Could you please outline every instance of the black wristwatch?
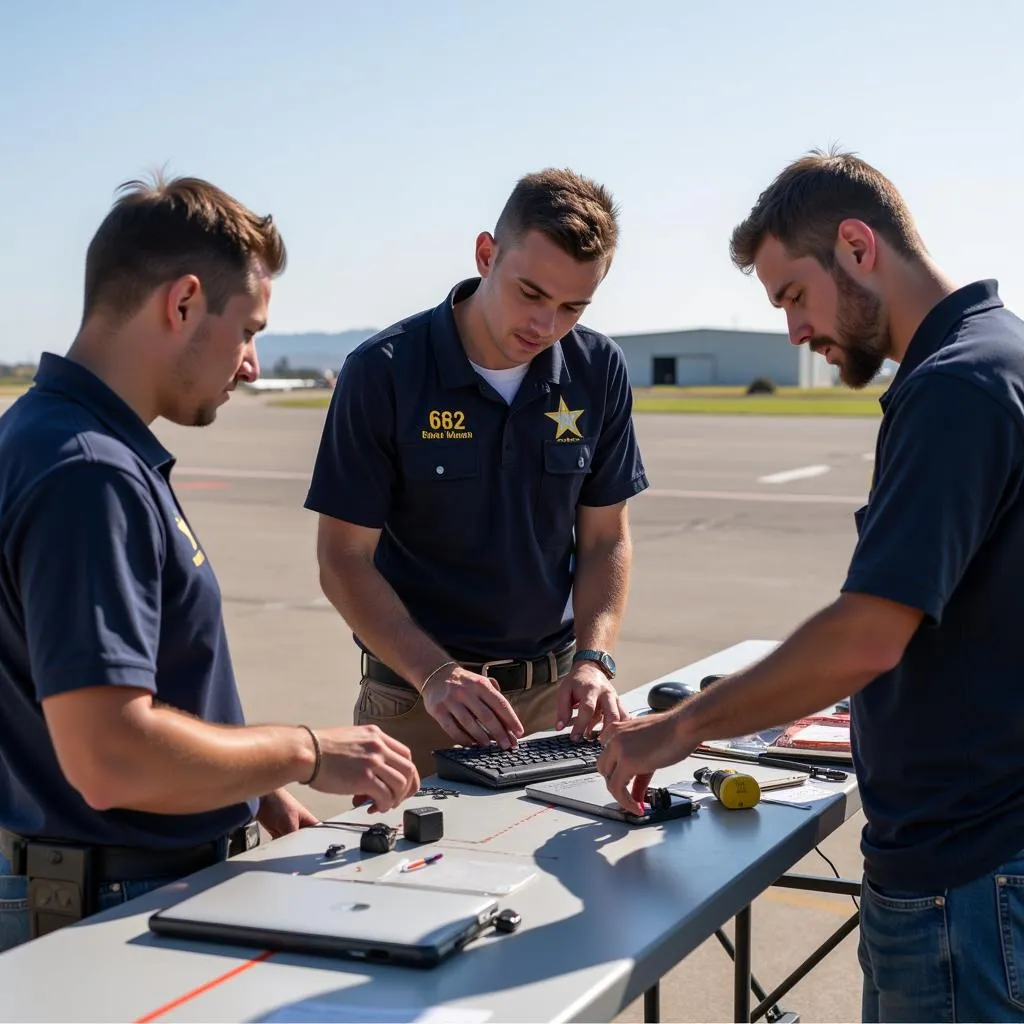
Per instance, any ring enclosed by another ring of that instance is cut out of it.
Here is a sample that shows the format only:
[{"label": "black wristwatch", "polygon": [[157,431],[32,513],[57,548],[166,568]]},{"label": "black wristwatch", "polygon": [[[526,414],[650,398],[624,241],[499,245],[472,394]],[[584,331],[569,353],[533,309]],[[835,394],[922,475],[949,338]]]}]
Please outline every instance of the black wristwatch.
[{"label": "black wristwatch", "polygon": [[580,650],[575,653],[573,657],[573,663],[580,661],[591,661],[596,663],[605,673],[609,679],[614,679],[616,672],[616,665],[610,654],[604,651],[594,650]]}]

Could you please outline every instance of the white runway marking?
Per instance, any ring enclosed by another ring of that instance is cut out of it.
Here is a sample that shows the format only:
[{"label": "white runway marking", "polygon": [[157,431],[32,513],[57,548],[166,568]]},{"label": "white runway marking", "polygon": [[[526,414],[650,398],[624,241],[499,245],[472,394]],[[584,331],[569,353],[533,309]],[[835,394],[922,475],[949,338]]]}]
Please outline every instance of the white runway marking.
[{"label": "white runway marking", "polygon": [[[789,503],[806,504],[861,505],[866,502],[866,495],[804,494],[732,491],[724,490],[702,490],[650,488],[640,496],[694,500],[727,501],[758,503]],[[215,477],[236,479],[298,481],[309,481],[310,473],[295,471],[200,467],[175,467],[174,474],[184,477]]]},{"label": "white runway marking", "polygon": [[306,600],[290,601],[279,600],[275,601],[254,601],[248,598],[225,594],[225,602],[251,607],[259,612],[272,613],[292,610],[331,609],[332,605],[326,597],[322,596]]},{"label": "white runway marking", "polygon": [[196,477],[209,477],[230,479],[281,480],[310,481],[311,472],[305,472],[281,470],[244,469],[232,468],[188,467],[178,466],[173,470],[172,476]]},{"label": "white runway marking", "polygon": [[830,471],[830,466],[822,464],[818,464],[784,471],[759,477],[757,482],[768,484],[779,484],[801,479],[807,479],[824,475]]},{"label": "white runway marking", "polygon": [[876,453],[872,452],[862,454],[862,459],[866,461],[871,461],[872,463],[875,459],[875,454]]},{"label": "white runway marking", "polygon": [[710,491],[664,489],[650,489],[639,496],[661,497],[694,500],[731,501],[757,503],[793,503],[851,505],[860,506],[866,502],[866,495],[859,496],[823,494],[804,494],[780,492],[773,493],[765,492]]}]

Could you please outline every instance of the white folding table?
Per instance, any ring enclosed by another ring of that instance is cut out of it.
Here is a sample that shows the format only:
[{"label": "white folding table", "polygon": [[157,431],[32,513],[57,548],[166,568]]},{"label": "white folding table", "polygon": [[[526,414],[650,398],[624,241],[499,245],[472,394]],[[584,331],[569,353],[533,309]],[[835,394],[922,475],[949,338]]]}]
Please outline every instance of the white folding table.
[{"label": "white folding table", "polygon": [[[389,854],[360,854],[358,830],[326,826],[301,830],[133,901],[0,955],[0,1019],[12,1021],[217,1021],[356,1020],[541,1021],[610,1020],[643,992],[646,1020],[658,1020],[658,979],[716,933],[735,961],[735,1020],[750,1021],[751,984],[759,1001],[753,1012],[778,1017],[777,1000],[857,925],[856,913],[772,993],[753,983],[750,960],[750,905],[767,888],[778,885],[857,894],[857,882],[786,874],[795,864],[860,808],[853,770],[845,782],[814,782],[832,793],[806,809],[763,802],[753,809],[732,812],[711,801],[692,817],[641,828],[541,804],[516,791],[497,791],[429,778],[422,785],[459,791],[459,797],[418,797],[403,806],[434,803],[444,811],[445,836],[438,845],[450,857],[473,855],[535,865],[537,876],[500,902],[522,913],[522,926],[513,934],[488,933],[435,969],[422,970],[157,938],[147,927],[150,914],[233,874],[252,868],[355,877],[370,881],[409,852],[403,841]],[[696,683],[706,674],[731,672],[772,650],[773,641],[746,641],[661,677]],[[381,817],[354,810],[331,820],[331,826],[380,820],[399,825],[404,807]],[[629,710],[644,709],[652,681],[623,696]],[[347,847],[335,860],[325,860],[325,849],[334,842]],[[735,917],[735,947],[721,929]]]}]

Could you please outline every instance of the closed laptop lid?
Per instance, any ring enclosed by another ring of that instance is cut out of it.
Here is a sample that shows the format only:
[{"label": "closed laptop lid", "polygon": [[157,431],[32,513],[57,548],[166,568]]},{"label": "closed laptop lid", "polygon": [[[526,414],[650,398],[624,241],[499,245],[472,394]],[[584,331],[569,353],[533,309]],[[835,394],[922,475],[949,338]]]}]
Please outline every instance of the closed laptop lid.
[{"label": "closed laptop lid", "polygon": [[242,872],[150,917],[150,927],[157,932],[225,939],[236,933],[240,938],[260,935],[280,946],[282,936],[296,936],[295,949],[311,948],[303,939],[325,938],[339,952],[346,948],[399,952],[420,950],[429,953],[443,953],[466,934],[475,934],[497,909],[497,903],[492,897],[274,872],[253,869]]}]

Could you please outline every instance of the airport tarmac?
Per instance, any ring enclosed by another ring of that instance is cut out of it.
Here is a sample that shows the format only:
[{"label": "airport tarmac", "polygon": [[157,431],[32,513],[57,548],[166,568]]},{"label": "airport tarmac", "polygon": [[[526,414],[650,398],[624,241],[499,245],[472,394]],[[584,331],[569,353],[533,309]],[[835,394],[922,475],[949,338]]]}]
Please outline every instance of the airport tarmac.
[{"label": "airport tarmac", "polygon": [[[630,600],[616,657],[624,690],[744,639],[779,639],[837,594],[855,539],[853,513],[868,494],[877,421],[869,419],[641,415],[635,420],[652,488],[632,503],[634,566]],[[358,678],[358,658],[348,630],[320,593],[315,556],[316,517],[302,508],[325,411],[271,406],[267,397],[236,394],[213,426],[200,430],[161,424],[156,430],[178,459],[173,478],[200,540],[218,572],[240,685],[251,721],[349,722]],[[853,910],[849,898],[776,889],[759,898],[753,909],[754,973],[769,991]],[[713,938],[669,974],[661,985],[663,1021],[731,1020],[731,961]],[[810,1021],[859,1020],[860,977],[854,932],[780,1003]],[[864,819],[859,813],[820,847],[845,877],[859,877],[858,836]],[[345,805],[340,800],[303,793],[315,814],[336,814]],[[832,873],[822,858],[812,854],[795,868],[802,873]],[[642,1000],[623,1011],[619,1021],[642,1021]]]},{"label": "airport tarmac", "polygon": [[[635,420],[652,488],[631,503],[634,565],[629,607],[616,654],[623,691],[744,639],[780,639],[837,594],[855,541],[853,511],[867,499],[877,419],[639,415]],[[359,677],[358,658],[349,631],[320,593],[315,555],[316,516],[302,507],[325,413],[321,410],[272,407],[270,397],[239,393],[223,408],[214,426],[194,430],[159,422],[154,429],[178,459],[172,478],[198,538],[218,574],[238,679],[250,721],[306,722],[324,726],[349,722]],[[778,889],[765,893],[753,906],[754,974],[769,991],[853,911],[850,898]],[[661,1010],[664,1021],[731,1020],[732,963],[713,938],[667,975],[662,984]],[[806,1021],[850,1021],[860,1017],[860,982],[855,931],[780,1003]],[[845,877],[860,877],[858,841],[863,818],[859,813],[820,847]],[[296,788],[296,793],[320,817],[342,812],[347,802]],[[794,869],[803,873],[832,874],[826,862],[813,853]],[[621,1013],[619,1021],[642,1021],[642,999]]]}]

